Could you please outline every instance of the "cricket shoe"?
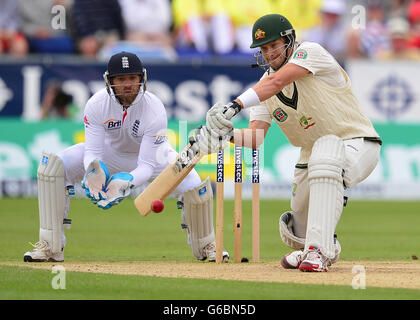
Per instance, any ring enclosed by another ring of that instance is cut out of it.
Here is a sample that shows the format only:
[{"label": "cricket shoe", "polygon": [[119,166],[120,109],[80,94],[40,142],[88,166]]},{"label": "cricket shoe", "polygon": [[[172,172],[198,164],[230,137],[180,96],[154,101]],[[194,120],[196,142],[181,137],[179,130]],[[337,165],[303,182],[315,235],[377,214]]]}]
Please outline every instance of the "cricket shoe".
[{"label": "cricket shoe", "polygon": [[31,251],[29,251],[24,254],[24,262],[62,262],[64,261],[64,257],[63,250],[62,250],[58,253],[52,253],[49,244],[44,240],[37,242],[35,245],[31,244],[35,248]]},{"label": "cricket shoe", "polygon": [[[209,260],[209,262],[215,262],[216,260],[216,242],[212,242],[207,245],[203,248],[205,254]],[[228,252],[224,249],[223,250],[223,257],[222,262],[228,262],[230,257]]]},{"label": "cricket shoe", "polygon": [[304,254],[302,250],[298,250],[292,252],[285,255],[281,258],[281,265],[286,269],[298,269],[301,263],[304,259]]},{"label": "cricket shoe", "polygon": [[331,260],[326,257],[321,253],[319,249],[313,246],[310,246],[307,252],[306,252],[304,260],[300,263],[299,270],[305,272],[327,272],[328,270],[328,266],[331,265]]}]

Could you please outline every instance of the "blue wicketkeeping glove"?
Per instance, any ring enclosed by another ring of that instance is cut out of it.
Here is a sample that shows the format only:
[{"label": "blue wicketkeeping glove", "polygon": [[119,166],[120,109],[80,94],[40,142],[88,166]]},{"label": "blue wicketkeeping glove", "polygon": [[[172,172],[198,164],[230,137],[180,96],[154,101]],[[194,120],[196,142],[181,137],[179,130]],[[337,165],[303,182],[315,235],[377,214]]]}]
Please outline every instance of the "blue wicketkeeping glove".
[{"label": "blue wicketkeeping glove", "polygon": [[109,171],[105,163],[99,159],[95,159],[89,164],[82,182],[82,186],[85,191],[87,197],[91,199],[92,202],[96,204],[97,202],[106,198],[105,194],[106,190],[105,189],[107,180],[109,179]]},{"label": "blue wicketkeeping glove", "polygon": [[113,175],[109,180],[106,186],[106,190],[105,199],[101,200],[97,202],[98,207],[104,209],[108,209],[118,204],[129,195],[133,186],[132,181],[134,177],[130,174],[125,172],[121,172]]}]

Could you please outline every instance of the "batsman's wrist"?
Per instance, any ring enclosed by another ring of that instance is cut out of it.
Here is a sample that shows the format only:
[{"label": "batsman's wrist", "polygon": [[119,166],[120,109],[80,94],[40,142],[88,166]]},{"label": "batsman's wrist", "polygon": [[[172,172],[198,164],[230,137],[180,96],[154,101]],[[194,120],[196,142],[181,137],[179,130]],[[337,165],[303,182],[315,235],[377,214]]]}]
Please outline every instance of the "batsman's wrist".
[{"label": "batsman's wrist", "polygon": [[257,94],[253,88],[249,88],[237,98],[242,103],[242,107],[245,109],[256,105],[259,105],[261,102]]}]

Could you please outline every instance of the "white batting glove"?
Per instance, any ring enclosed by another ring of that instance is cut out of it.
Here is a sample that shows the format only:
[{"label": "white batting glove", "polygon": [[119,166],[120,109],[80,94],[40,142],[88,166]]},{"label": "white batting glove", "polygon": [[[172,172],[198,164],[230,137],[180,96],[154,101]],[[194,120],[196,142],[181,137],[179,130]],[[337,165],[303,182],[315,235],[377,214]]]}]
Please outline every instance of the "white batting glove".
[{"label": "white batting glove", "polygon": [[93,203],[97,203],[98,201],[106,198],[105,191],[106,183],[109,177],[109,171],[105,163],[99,159],[95,159],[89,164],[82,182],[82,186],[85,191],[87,197],[91,199]]},{"label": "white batting glove", "polygon": [[122,172],[112,175],[106,186],[106,199],[97,202],[98,207],[104,209],[108,209],[118,204],[127,197],[130,193],[133,186],[132,184],[133,176],[130,174],[125,172]]},{"label": "white batting glove", "polygon": [[229,134],[233,129],[233,122],[230,120],[233,116],[240,112],[240,105],[235,102],[231,102],[230,104],[224,105],[220,103],[216,103],[206,114],[206,125],[211,135],[217,138],[221,136],[223,137]]},{"label": "white batting glove", "polygon": [[214,153],[220,150],[224,149],[228,146],[231,135],[232,130],[226,135],[222,137],[222,136],[215,137],[210,134],[208,130],[205,126],[200,126],[202,127],[197,128],[195,132],[194,136],[190,137],[189,140],[191,147],[195,154],[199,153],[201,155],[205,155]]},{"label": "white batting glove", "polygon": [[[205,126],[201,126],[196,129],[194,136],[189,137],[190,147],[180,153],[179,157],[175,163],[175,165],[177,168],[178,172],[182,170],[185,167],[191,164],[192,161],[197,154],[204,155],[214,153],[227,147],[231,138],[231,134],[230,133],[223,137],[215,137],[211,135],[208,130]],[[233,130],[231,132],[233,135]]]}]

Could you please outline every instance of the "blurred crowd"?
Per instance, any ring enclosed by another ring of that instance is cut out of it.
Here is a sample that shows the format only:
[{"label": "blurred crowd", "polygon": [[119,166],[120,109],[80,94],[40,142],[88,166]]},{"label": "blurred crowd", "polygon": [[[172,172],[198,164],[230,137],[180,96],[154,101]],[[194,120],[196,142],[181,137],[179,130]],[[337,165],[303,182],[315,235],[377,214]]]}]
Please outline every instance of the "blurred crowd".
[{"label": "blurred crowd", "polygon": [[315,41],[324,46],[341,62],[348,58],[401,59],[420,59],[420,0],[361,0],[357,1],[329,0],[145,0],[0,0],[0,53],[20,57],[30,54],[75,54],[94,59],[106,59],[116,51],[127,50],[137,52],[143,56],[170,60],[183,55],[197,54],[214,56],[237,55],[253,53],[250,48],[252,25],[258,17],[270,13],[279,13],[285,15],[297,30],[297,41]]}]

